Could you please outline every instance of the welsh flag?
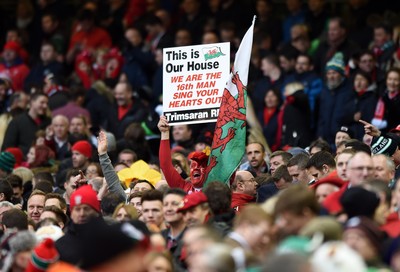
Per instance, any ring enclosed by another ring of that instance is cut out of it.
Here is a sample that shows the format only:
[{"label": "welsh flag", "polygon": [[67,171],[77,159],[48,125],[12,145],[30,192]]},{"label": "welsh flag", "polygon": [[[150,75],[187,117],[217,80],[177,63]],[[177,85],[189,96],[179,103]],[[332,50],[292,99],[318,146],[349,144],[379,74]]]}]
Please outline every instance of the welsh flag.
[{"label": "welsh flag", "polygon": [[205,186],[212,181],[219,181],[227,183],[232,175],[236,170],[240,163],[245,151],[246,127],[246,113],[248,73],[252,46],[255,17],[254,16],[252,24],[246,33],[242,41],[236,54],[234,64],[230,76],[223,93],[221,104],[217,121],[206,173],[207,174]]}]

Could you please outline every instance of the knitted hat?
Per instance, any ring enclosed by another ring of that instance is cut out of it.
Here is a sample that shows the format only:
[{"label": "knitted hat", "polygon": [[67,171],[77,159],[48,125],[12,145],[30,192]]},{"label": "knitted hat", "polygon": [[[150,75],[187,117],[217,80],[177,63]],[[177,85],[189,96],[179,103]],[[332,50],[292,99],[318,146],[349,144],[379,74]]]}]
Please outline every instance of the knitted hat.
[{"label": "knitted hat", "polygon": [[49,266],[50,265],[56,262],[59,258],[59,254],[57,251],[53,240],[49,238],[47,238],[42,242],[38,245],[37,245],[32,253],[31,258],[25,271],[28,272],[33,272],[46,271]]},{"label": "knitted hat", "polygon": [[76,151],[80,153],[86,157],[89,158],[93,157],[92,156],[92,148],[91,144],[88,141],[82,140],[77,142],[72,146],[71,150],[74,151]]},{"label": "knitted hat", "polygon": [[24,155],[23,154],[20,148],[16,147],[10,147],[6,149],[5,150],[5,151],[10,153],[13,154],[14,157],[16,162],[15,163],[14,168],[16,168],[20,166],[23,160]]},{"label": "knitted hat", "polygon": [[394,139],[387,137],[381,136],[377,138],[375,137],[374,137],[371,143],[371,150],[373,154],[384,154],[390,156],[392,156],[395,152],[397,148],[398,144]]},{"label": "knitted hat", "polygon": [[202,192],[194,192],[194,193],[187,195],[184,198],[182,208],[181,206],[178,210],[178,212],[182,212],[198,205],[204,203],[208,202],[208,199],[206,195]]},{"label": "knitted hat", "polygon": [[349,130],[351,129],[345,126],[341,126],[340,129],[335,133],[342,132],[348,134],[350,138],[353,138],[353,134],[351,130]]},{"label": "knitted hat", "polygon": [[43,226],[38,229],[37,229],[35,233],[38,240],[40,242],[44,241],[46,239],[50,239],[54,241],[56,241],[64,235],[63,231],[62,230],[59,226],[53,225],[49,225],[47,226]]},{"label": "knitted hat", "polygon": [[14,167],[15,163],[15,159],[14,155],[9,152],[2,152],[0,155],[0,169],[8,173],[11,173]]},{"label": "knitted hat", "polygon": [[80,187],[71,195],[70,200],[70,210],[72,211],[75,206],[77,205],[84,204],[88,205],[100,213],[100,203],[97,197],[97,195],[90,185],[85,185]]},{"label": "knitted hat", "polygon": [[17,42],[13,41],[9,41],[4,45],[3,50],[12,50],[17,52],[18,54],[19,52],[21,48],[21,47]]},{"label": "knitted hat", "polygon": [[345,211],[349,218],[356,216],[364,216],[372,218],[374,214],[377,207],[379,206],[380,200],[376,193],[367,190],[361,187],[351,187],[344,192],[340,199],[340,202],[342,206],[344,211]]},{"label": "knitted hat", "polygon": [[326,65],[326,71],[333,70],[337,72],[343,76],[345,75],[345,66],[343,54],[341,52],[338,52],[332,57],[331,61],[330,59]]}]

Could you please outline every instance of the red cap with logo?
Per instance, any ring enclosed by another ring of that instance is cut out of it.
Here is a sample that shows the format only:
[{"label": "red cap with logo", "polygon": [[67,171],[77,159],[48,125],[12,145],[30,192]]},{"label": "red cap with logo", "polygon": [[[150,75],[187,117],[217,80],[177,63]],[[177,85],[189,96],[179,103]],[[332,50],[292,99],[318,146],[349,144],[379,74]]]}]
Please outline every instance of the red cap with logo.
[{"label": "red cap with logo", "polygon": [[178,209],[178,212],[182,212],[187,210],[200,204],[208,202],[208,199],[206,195],[202,192],[193,192],[192,194],[186,195],[182,202],[182,206]]},{"label": "red cap with logo", "polygon": [[88,205],[100,213],[100,203],[97,197],[97,193],[94,191],[90,185],[84,185],[79,188],[71,195],[70,200],[70,208],[72,212],[73,208],[77,205],[84,204]]}]

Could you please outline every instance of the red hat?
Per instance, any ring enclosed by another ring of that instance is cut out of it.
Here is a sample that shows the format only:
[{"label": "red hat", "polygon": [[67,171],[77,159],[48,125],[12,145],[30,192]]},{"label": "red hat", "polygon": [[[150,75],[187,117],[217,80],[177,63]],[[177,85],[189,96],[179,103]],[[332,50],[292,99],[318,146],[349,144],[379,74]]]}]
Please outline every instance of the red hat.
[{"label": "red hat", "polygon": [[204,203],[208,202],[208,199],[206,195],[202,192],[195,192],[193,193],[185,196],[185,197],[182,202],[182,206],[178,209],[178,212],[182,212],[198,205]]},{"label": "red hat", "polygon": [[71,195],[70,200],[70,210],[72,211],[75,206],[77,205],[84,204],[88,205],[100,213],[100,203],[97,197],[97,193],[94,191],[90,185],[84,185],[79,188]]},{"label": "red hat", "polygon": [[59,257],[59,254],[55,247],[54,241],[52,239],[48,238],[44,240],[38,245],[37,245],[32,253],[31,258],[25,271],[28,272],[32,272],[47,271],[47,268],[52,264],[58,261]]},{"label": "red hat", "polygon": [[331,184],[336,186],[340,188],[345,184],[346,184],[346,182],[339,178],[336,173],[336,175],[329,175],[319,180],[310,186],[310,188],[316,190],[319,185],[324,184]]},{"label": "red hat", "polygon": [[10,153],[14,155],[15,161],[14,169],[20,167],[24,157],[22,152],[20,148],[16,147],[10,147],[6,149],[5,150],[5,151]]},{"label": "red hat", "polygon": [[19,53],[19,52],[21,48],[21,47],[17,42],[13,41],[9,41],[4,45],[3,50],[12,50],[18,53]]},{"label": "red hat", "polygon": [[188,156],[188,159],[193,160],[199,163],[200,164],[204,164],[206,165],[208,161],[209,156],[204,152],[202,151],[193,151],[195,152],[191,152]]},{"label": "red hat", "polygon": [[86,157],[89,158],[93,157],[92,156],[92,148],[91,144],[88,141],[82,140],[77,142],[72,146],[71,150],[74,151],[76,151],[80,153]]},{"label": "red hat", "polygon": [[400,132],[400,125],[397,125],[397,126],[389,131],[392,133]]}]

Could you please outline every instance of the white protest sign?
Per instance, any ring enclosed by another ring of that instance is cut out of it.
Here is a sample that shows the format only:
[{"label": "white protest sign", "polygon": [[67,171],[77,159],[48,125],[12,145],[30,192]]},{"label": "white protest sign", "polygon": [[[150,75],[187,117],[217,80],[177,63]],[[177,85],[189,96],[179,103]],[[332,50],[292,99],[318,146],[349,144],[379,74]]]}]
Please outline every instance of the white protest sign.
[{"label": "white protest sign", "polygon": [[170,125],[216,122],[218,116],[221,99],[226,82],[229,76],[230,62],[230,47],[229,43],[217,43],[212,44],[167,48],[163,49],[163,111]]}]

